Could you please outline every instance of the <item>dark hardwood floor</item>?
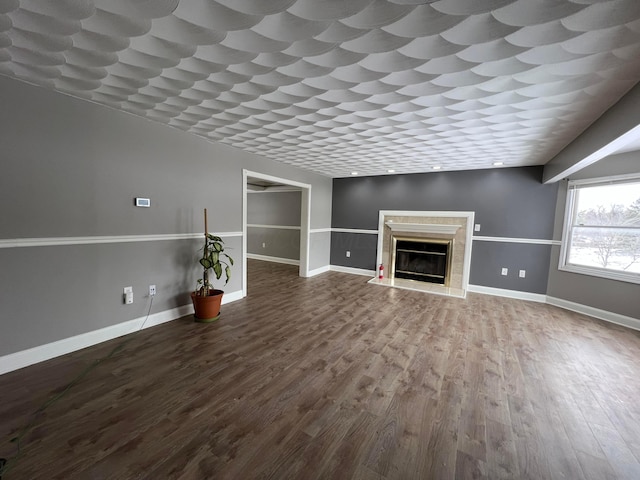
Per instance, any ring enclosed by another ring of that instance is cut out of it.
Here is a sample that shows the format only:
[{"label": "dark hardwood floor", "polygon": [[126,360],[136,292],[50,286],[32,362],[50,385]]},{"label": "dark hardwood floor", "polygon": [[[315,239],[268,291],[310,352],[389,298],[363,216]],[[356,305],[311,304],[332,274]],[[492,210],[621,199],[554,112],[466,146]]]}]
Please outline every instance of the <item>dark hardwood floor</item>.
[{"label": "dark hardwood floor", "polygon": [[[55,403],[35,417],[32,430],[22,439],[20,455],[1,479],[379,479],[640,479],[640,333],[542,304],[475,294],[463,300],[366,284],[367,277],[331,272],[308,279],[297,278],[297,267],[250,260],[248,298],[223,306],[221,319],[215,324],[200,324],[187,317],[133,334],[122,350],[100,363]],[[33,412],[95,360],[104,356],[123,340],[119,339],[0,377],[0,457],[13,457],[16,445],[8,441],[29,423]]]}]

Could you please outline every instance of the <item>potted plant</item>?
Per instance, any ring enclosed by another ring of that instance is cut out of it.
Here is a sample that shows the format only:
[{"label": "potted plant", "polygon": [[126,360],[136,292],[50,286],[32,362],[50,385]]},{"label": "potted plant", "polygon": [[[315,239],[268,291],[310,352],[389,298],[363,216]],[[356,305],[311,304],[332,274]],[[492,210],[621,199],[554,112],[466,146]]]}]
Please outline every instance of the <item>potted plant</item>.
[{"label": "potted plant", "polygon": [[[225,279],[225,285],[229,282],[231,275],[231,267],[234,263],[232,258],[224,252],[224,241],[219,237],[208,233],[207,224],[207,210],[204,208],[205,230],[205,240],[201,258],[198,260],[203,269],[203,273],[202,278],[198,279],[196,290],[191,295],[194,308],[196,321],[201,322],[212,322],[218,319],[220,314],[220,307],[223,294],[223,290],[215,289],[209,279],[209,273],[212,269],[217,279],[220,280],[224,271]],[[226,257],[226,261],[222,259]]]}]

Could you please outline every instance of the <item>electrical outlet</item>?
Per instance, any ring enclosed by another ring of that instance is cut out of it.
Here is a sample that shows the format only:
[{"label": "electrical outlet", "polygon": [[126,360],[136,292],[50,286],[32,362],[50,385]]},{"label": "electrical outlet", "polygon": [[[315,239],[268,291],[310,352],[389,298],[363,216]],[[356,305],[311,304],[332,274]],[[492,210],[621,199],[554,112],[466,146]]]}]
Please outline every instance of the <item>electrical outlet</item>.
[{"label": "electrical outlet", "polygon": [[132,286],[127,286],[129,287],[124,287],[123,294],[123,299],[125,304],[133,304],[133,291]]},{"label": "electrical outlet", "polygon": [[349,258],[350,258],[350,251],[346,251],[346,257]]},{"label": "electrical outlet", "polygon": [[481,228],[481,224],[475,224],[474,226],[474,230],[475,232],[479,232]]},{"label": "electrical outlet", "polygon": [[519,277],[521,278],[525,278],[526,271],[524,270],[519,270]]},{"label": "electrical outlet", "polygon": [[156,285],[150,285],[149,288],[149,296],[155,296],[156,294]]},{"label": "electrical outlet", "polygon": [[501,270],[501,275],[506,276],[508,275],[508,268],[504,268],[504,266]]},{"label": "electrical outlet", "polygon": [[262,248],[266,248],[266,244],[264,241],[262,244]]}]

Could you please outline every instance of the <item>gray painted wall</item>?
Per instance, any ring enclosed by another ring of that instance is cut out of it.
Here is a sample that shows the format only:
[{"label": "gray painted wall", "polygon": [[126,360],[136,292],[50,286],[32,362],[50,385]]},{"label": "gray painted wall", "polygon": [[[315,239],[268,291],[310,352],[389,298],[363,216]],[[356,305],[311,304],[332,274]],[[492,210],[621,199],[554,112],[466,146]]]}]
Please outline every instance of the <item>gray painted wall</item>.
[{"label": "gray painted wall", "polygon": [[[470,284],[503,289],[516,290],[544,295],[546,292],[549,269],[548,264],[551,252],[551,245],[473,241],[470,274]],[[505,277],[500,273],[503,267],[508,268],[508,273]],[[519,270],[525,270],[525,278],[519,278]]]},{"label": "gray painted wall", "polygon": [[310,235],[310,244],[309,249],[310,253],[309,258],[309,270],[311,271],[322,268],[327,268],[330,264],[331,232],[329,231],[323,231],[319,232],[312,232]]},{"label": "gray painted wall", "polygon": [[479,235],[525,238],[551,239],[553,229],[553,212],[555,207],[557,186],[541,184],[542,167],[528,167],[467,171],[428,173],[424,174],[334,179],[333,196],[332,226],[338,228],[378,229],[378,210],[475,211],[475,223],[481,224]]},{"label": "gray painted wall", "polygon": [[[170,127],[0,76],[0,136],[2,173],[0,177],[0,239],[193,233],[203,231],[202,208],[208,208],[210,232],[242,232],[242,168],[312,185],[311,228],[329,228],[332,180],[202,139]],[[148,284],[159,286],[152,313],[188,303],[187,292],[194,287],[197,274],[192,262],[200,242],[195,240],[0,249],[0,356],[112,325],[146,314]],[[235,260],[232,283],[224,289],[228,292],[241,290],[242,256],[241,236],[225,239]],[[122,288],[133,284],[135,304],[122,305]],[[132,200],[138,196],[151,198],[151,208],[135,208]],[[312,248],[326,248],[324,252],[311,252],[311,258],[329,258],[328,245],[312,243]]]},{"label": "gray painted wall", "polygon": [[[271,192],[247,193],[247,224],[282,226],[292,226],[301,227],[301,191],[295,192]],[[247,253],[294,260],[300,260],[300,230],[252,227],[248,226],[247,231]]]},{"label": "gray painted wall", "polygon": [[548,296],[557,298],[630,317],[640,320],[640,285],[562,271],[558,270],[560,247],[553,247],[550,262],[551,267],[547,292]]},{"label": "gray painted wall", "polygon": [[[376,270],[376,263],[377,235],[340,232],[332,232],[331,237],[331,265],[336,265],[369,270]],[[351,257],[345,256],[348,251]]]},{"label": "gray painted wall", "polygon": [[570,176],[570,180],[597,178],[618,175],[635,174],[640,173],[640,151],[622,153],[605,158],[594,164]]},{"label": "gray painted wall", "polygon": [[[32,248],[0,249],[0,263],[2,270],[0,277],[0,295],[1,315],[0,356],[112,325],[136,318],[145,317],[149,308],[148,285],[155,284],[159,293],[154,299],[152,313],[167,310],[190,303],[189,291],[195,288],[197,279],[202,272],[196,266],[201,241],[195,239],[185,240],[107,244],[51,246]],[[228,253],[239,260],[242,246],[241,237],[225,238]],[[227,292],[241,290],[241,278],[235,266],[230,283],[225,287],[222,282],[217,284]],[[122,289],[126,286],[134,286],[134,305],[122,305]]]},{"label": "gray painted wall", "polygon": [[[542,167],[527,167],[470,171],[429,173],[425,174],[334,179],[332,224],[333,228],[344,228],[378,230],[378,210],[457,211],[475,211],[475,224],[481,224],[480,236],[552,240],[554,225],[554,216],[558,186],[541,184]],[[545,293],[547,286],[550,247],[523,243],[517,244],[474,241],[471,267],[470,284],[535,293]],[[358,268],[375,269],[377,239],[375,235],[334,232],[332,236],[331,264]],[[528,271],[524,280],[516,275],[519,268]],[[502,267],[510,268],[509,275],[505,277],[499,274]],[[345,250],[351,250],[351,258],[345,256]]]},{"label": "gray painted wall", "polygon": [[249,193],[247,196],[247,223],[252,224],[274,225],[285,226],[300,226],[301,222],[301,191],[294,191],[292,192],[277,192]]},{"label": "gray painted wall", "polygon": [[[560,246],[554,246],[551,253],[549,278],[547,295],[553,297],[623,315],[640,320],[640,285],[597,277],[573,273],[559,270]],[[571,176],[571,179],[584,179],[635,173],[640,173],[640,152],[633,152],[609,157]],[[556,219],[554,231],[554,239],[561,240],[562,234],[567,193],[567,182],[561,181],[556,208]]]},{"label": "gray painted wall", "polygon": [[247,227],[247,249],[249,254],[254,254],[272,257],[294,260],[300,260],[300,230],[279,229],[269,228]]}]

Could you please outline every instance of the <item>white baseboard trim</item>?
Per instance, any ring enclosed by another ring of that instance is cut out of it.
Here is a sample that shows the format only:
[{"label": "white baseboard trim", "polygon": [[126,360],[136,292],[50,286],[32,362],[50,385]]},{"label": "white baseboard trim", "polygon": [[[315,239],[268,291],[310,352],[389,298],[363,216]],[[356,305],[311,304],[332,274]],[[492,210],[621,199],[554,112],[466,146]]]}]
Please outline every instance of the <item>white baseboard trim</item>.
[{"label": "white baseboard trim", "polygon": [[[168,322],[193,313],[193,306],[189,304],[149,315],[148,319],[144,316],[124,322],[46,344],[0,357],[0,375],[63,355],[116,338],[136,332],[142,328],[148,328]],[[224,294],[222,304],[226,304],[243,298],[241,290]]]},{"label": "white baseboard trim", "polygon": [[[244,296],[242,290],[238,290],[236,291],[228,293],[226,291],[225,293],[222,300],[222,305],[234,302],[238,300],[240,300],[245,297]],[[193,313],[193,309],[192,309],[190,313]]]},{"label": "white baseboard trim", "polygon": [[375,277],[375,271],[373,270],[361,269],[357,268],[340,266],[336,265],[330,265],[330,270],[343,273],[348,273],[358,275],[368,276],[372,278]]},{"label": "white baseboard trim", "polygon": [[509,298],[532,301],[540,303],[547,303],[547,295],[520,291],[490,287],[475,285],[468,285],[467,291],[469,292],[478,293]]},{"label": "white baseboard trim", "polygon": [[293,265],[299,266],[301,261],[297,260],[271,256],[261,255],[257,254],[247,253],[247,259],[254,259],[264,261]]},{"label": "white baseboard trim", "polygon": [[586,315],[636,330],[640,330],[640,319],[630,317],[599,309],[581,304],[576,303],[562,299],[553,297],[547,297],[547,303],[561,308]]},{"label": "white baseboard trim", "polygon": [[307,276],[310,277],[323,273],[330,271],[331,267],[330,265],[328,265],[309,271]]}]

